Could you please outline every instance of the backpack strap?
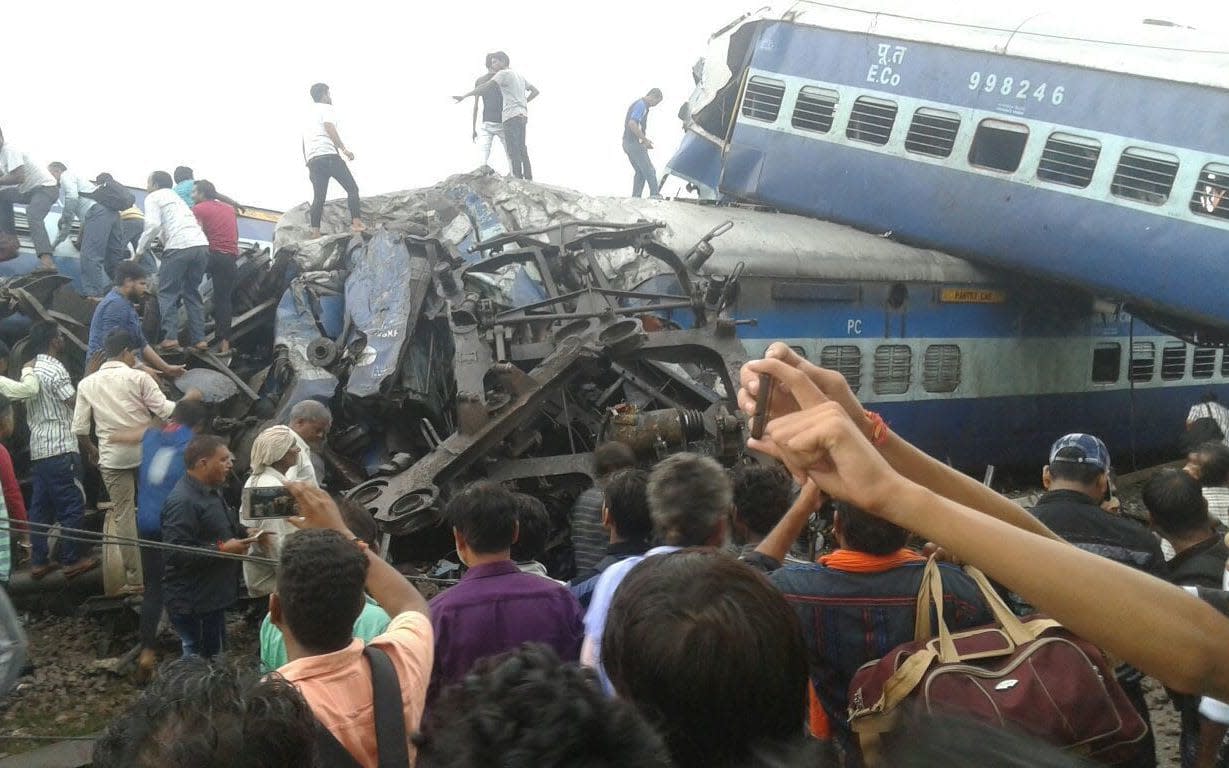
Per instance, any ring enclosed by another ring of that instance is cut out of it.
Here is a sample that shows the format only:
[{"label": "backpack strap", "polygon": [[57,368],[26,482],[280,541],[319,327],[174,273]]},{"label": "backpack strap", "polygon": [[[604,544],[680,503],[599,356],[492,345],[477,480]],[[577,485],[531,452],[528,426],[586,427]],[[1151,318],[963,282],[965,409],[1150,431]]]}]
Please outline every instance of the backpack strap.
[{"label": "backpack strap", "polygon": [[406,768],[410,763],[407,741],[405,713],[398,676],[390,658],[386,652],[372,645],[367,645],[363,651],[372,669],[374,720],[378,751],[378,768]]}]

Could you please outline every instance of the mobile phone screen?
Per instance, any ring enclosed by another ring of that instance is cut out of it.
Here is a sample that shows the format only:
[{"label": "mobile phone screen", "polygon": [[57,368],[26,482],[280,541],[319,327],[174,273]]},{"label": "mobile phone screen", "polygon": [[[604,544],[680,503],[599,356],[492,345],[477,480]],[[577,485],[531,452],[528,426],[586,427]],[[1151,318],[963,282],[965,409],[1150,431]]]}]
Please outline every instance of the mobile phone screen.
[{"label": "mobile phone screen", "polygon": [[298,514],[296,502],[284,486],[252,488],[243,490],[248,502],[248,516],[253,519],[293,517]]}]

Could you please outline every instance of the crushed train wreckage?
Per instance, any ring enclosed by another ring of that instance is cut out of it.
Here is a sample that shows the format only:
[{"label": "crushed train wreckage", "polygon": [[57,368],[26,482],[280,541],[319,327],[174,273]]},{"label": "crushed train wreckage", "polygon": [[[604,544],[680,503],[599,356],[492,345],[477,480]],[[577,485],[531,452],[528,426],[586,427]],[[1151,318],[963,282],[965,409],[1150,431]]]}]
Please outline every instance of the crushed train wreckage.
[{"label": "crushed train wreckage", "polygon": [[[736,375],[747,355],[725,310],[738,288],[738,275],[701,275],[699,269],[730,225],[719,210],[686,203],[589,198],[567,190],[478,173],[455,176],[432,188],[363,199],[363,214],[372,229],[363,236],[340,235],[308,240],[305,206],[286,213],[277,227],[273,251],[245,254],[236,303],[232,362],[189,351],[189,375],[215,407],[214,431],[228,435],[241,462],[256,434],[305,398],[320,399],[334,412],[334,425],[321,454],[331,483],[371,511],[385,536],[385,556],[397,563],[433,564],[452,550],[451,536],[440,523],[440,510],[457,487],[480,476],[509,483],[544,500],[561,532],[574,497],[591,483],[591,450],[602,440],[617,439],[630,445],[646,462],[686,448],[733,462],[743,453],[745,425],[735,406]],[[77,357],[68,364],[74,375],[82,373],[91,306],[56,276],[34,275],[11,279],[0,291],[13,318],[55,320],[66,330]],[[344,228],[340,207],[327,206],[325,227]],[[156,302],[146,301],[144,321],[156,328]],[[669,216],[670,206],[691,211],[688,216]]]}]

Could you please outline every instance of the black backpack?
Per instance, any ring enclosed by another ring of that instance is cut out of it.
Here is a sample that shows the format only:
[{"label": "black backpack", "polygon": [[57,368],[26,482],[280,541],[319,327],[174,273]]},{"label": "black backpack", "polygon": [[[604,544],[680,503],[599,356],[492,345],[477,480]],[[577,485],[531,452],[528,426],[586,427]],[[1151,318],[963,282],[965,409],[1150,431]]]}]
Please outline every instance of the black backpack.
[{"label": "black backpack", "polygon": [[1218,423],[1213,416],[1210,404],[1204,403],[1204,415],[1197,418],[1190,424],[1187,430],[1180,438],[1180,447],[1184,454],[1196,451],[1203,443],[1223,440],[1225,436]]},{"label": "black backpack", "polygon": [[95,191],[81,194],[92,199],[104,207],[116,212],[121,212],[135,206],[135,197],[130,190],[112,181],[98,185]]},{"label": "black backpack", "polygon": [[[374,722],[377,741],[379,768],[408,768],[409,760],[404,709],[398,677],[391,660],[384,651],[369,644],[364,650],[364,655],[371,666],[373,685]],[[316,747],[318,765],[322,768],[361,768],[360,764],[326,727],[317,722]]]}]

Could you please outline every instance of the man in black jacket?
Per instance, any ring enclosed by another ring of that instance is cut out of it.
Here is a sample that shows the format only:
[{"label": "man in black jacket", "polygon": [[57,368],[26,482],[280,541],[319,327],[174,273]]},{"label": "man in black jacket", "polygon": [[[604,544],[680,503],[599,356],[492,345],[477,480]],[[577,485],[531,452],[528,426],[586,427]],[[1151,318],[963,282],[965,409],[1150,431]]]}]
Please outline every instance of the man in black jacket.
[{"label": "man in black jacket", "polygon": [[[237,516],[222,497],[221,490],[233,464],[233,458],[224,439],[204,433],[193,438],[184,451],[186,472],[169,495],[163,509],[162,536],[165,543],[243,555],[261,532],[256,530],[247,531],[239,525]],[[234,603],[238,596],[240,561],[181,551],[167,551],[163,587],[164,603],[172,625],[181,638],[184,656],[197,655],[210,659],[223,650],[225,638],[225,609]]]},{"label": "man in black jacket", "polygon": [[[1079,548],[1162,578],[1166,571],[1159,540],[1141,525],[1121,516],[1104,511],[1099,504],[1106,498],[1109,485],[1110,456],[1105,444],[1096,436],[1076,433],[1067,435],[1056,441],[1051,448],[1048,465],[1043,469],[1043,486],[1047,489],[1033,509],[1033,514],[1056,534]],[[1138,758],[1127,764],[1133,768],[1150,768],[1156,765],[1155,746],[1148,709],[1143,693],[1141,672],[1123,664],[1116,672],[1119,682],[1149,727],[1147,740],[1141,747]]]}]

